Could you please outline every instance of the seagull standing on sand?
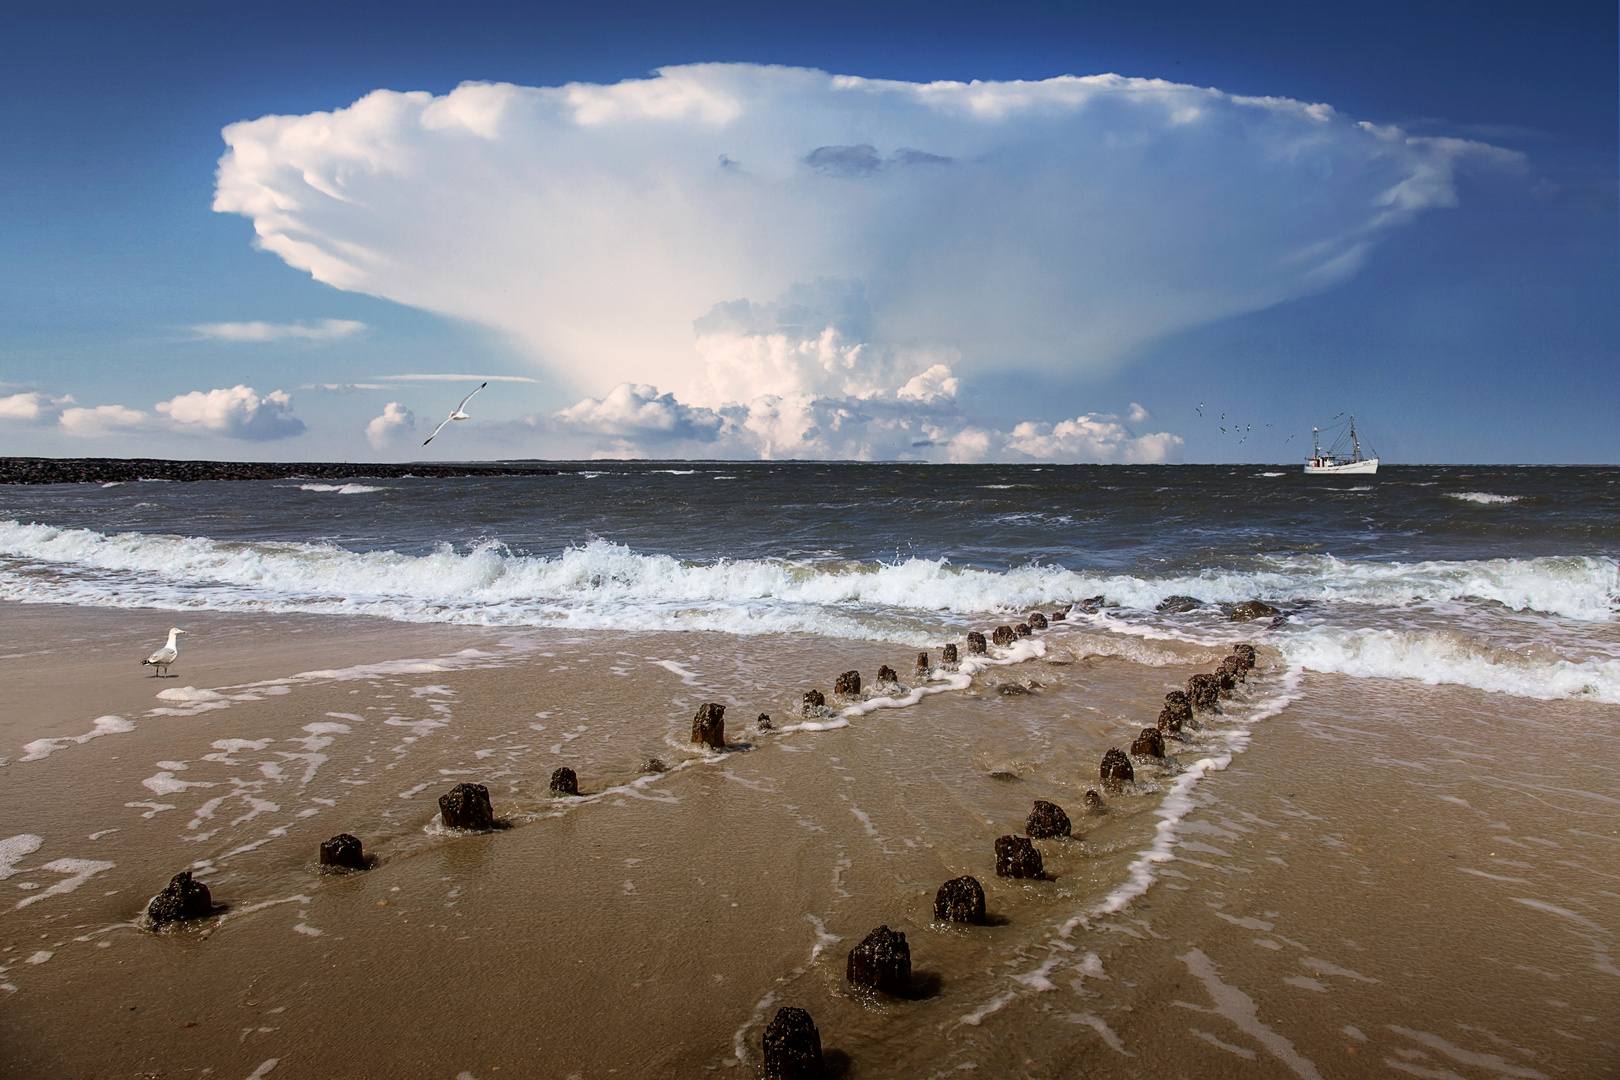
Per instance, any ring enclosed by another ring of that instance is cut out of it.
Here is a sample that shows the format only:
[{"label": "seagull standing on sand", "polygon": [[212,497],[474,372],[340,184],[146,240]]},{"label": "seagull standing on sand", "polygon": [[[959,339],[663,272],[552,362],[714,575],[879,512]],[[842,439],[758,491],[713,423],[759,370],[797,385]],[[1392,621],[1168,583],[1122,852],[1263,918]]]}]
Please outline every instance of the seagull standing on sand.
[{"label": "seagull standing on sand", "polygon": [[166,644],[153,653],[146,659],[141,662],[143,666],[150,665],[157,668],[153,677],[165,677],[168,673],[168,666],[176,660],[178,655],[177,635],[187,633],[183,630],[178,628],[171,628],[168,633],[168,638]]},{"label": "seagull standing on sand", "polygon": [[424,442],[424,446],[431,442],[432,440],[446,424],[452,421],[469,419],[470,415],[463,410],[472,397],[487,385],[487,381],[482,383],[479,387],[467,395],[445,420],[441,422]]}]

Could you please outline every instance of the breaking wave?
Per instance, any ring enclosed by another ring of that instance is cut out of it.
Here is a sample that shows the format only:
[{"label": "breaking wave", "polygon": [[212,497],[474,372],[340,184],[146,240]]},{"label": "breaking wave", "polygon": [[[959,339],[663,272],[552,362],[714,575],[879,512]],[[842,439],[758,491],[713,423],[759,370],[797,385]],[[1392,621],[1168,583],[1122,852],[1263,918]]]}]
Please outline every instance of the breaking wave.
[{"label": "breaking wave", "polygon": [[[0,521],[0,600],[99,606],[367,615],[401,621],[636,630],[711,630],[742,634],[791,633],[925,645],[985,621],[1101,595],[1113,609],[1073,631],[1100,637],[1130,636],[1159,625],[1192,644],[1227,633],[1218,605],[1258,598],[1310,612],[1272,637],[1292,662],[1314,670],[1458,683],[1515,695],[1620,701],[1620,661],[1490,645],[1494,635],[1457,622],[1456,629],[1349,629],[1422,614],[1424,623],[1448,623],[1460,606],[1482,627],[1493,609],[1584,624],[1611,624],[1620,592],[1620,568],[1612,557],[1578,557],[1377,563],[1294,555],[1263,560],[1255,568],[1150,577],[1030,565],[1001,571],[954,566],[944,559],[909,558],[892,562],[757,560],[686,561],[601,540],[550,555],[519,554],[492,540],[459,551],[446,544],[428,555],[352,551],[328,543],[230,541],[130,532],[117,534]],[[1178,629],[1152,613],[1170,595],[1189,596],[1211,606]]]}]

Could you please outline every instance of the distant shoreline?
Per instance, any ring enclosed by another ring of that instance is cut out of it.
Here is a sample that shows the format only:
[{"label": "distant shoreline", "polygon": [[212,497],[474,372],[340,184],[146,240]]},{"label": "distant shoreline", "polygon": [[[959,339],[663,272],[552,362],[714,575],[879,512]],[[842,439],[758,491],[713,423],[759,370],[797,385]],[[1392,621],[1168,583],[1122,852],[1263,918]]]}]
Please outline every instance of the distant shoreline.
[{"label": "distant shoreline", "polygon": [[68,459],[0,457],[0,484],[108,483],[147,480],[188,481],[226,481],[287,479],[336,480],[360,478],[398,479],[409,476],[432,478],[483,476],[556,475],[562,470],[533,464],[508,462],[447,464],[419,463],[402,464],[306,462],[298,463],[242,462],[121,458],[72,458]]}]

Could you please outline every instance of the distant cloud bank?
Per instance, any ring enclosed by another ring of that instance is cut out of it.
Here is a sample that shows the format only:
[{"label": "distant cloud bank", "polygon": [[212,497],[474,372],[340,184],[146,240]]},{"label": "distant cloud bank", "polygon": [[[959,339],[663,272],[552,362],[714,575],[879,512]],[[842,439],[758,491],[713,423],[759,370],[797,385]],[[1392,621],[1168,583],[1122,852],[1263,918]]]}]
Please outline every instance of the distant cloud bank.
[{"label": "distant cloud bank", "polygon": [[42,425],[53,425],[65,435],[84,439],[159,432],[217,436],[246,441],[271,441],[298,435],[307,429],[303,421],[294,414],[290,395],[278,389],[262,396],[250,386],[238,385],[234,387],[191,392],[154,405],[151,413],[121,405],[78,406],[71,396],[54,397],[36,392],[14,394],[0,399],[0,419]]}]

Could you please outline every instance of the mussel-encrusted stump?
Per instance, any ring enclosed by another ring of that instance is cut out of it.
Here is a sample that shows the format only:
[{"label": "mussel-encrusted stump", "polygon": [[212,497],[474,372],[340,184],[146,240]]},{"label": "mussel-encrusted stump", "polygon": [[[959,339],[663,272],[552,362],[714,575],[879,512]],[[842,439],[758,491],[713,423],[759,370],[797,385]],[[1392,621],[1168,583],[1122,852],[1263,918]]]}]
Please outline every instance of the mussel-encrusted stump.
[{"label": "mussel-encrusted stump", "polygon": [[563,796],[579,796],[577,776],[573,769],[565,767],[560,767],[553,772],[550,780],[549,789],[552,794]]},{"label": "mussel-encrusted stump", "polygon": [[819,1032],[810,1014],[801,1008],[786,1006],[780,1009],[765,1029],[763,1037],[763,1072],[766,1077],[784,1080],[816,1080],[823,1075],[823,1060]]},{"label": "mussel-encrusted stump", "polygon": [[173,877],[167,887],[150,901],[147,911],[148,920],[155,926],[188,919],[205,917],[212,913],[212,903],[209,889],[205,884],[193,880],[191,871],[183,871]]},{"label": "mussel-encrusted stump", "polygon": [[884,925],[875,929],[848,954],[846,976],[849,982],[858,987],[864,987],[899,996],[909,992],[911,981],[911,956],[904,933],[895,931]]},{"label": "mussel-encrusted stump", "polygon": [[861,677],[858,671],[852,670],[843,673],[836,678],[834,689],[835,694],[847,696],[855,696],[860,694],[862,684]]},{"label": "mussel-encrusted stump", "polygon": [[321,864],[363,871],[367,866],[361,841],[352,835],[344,832],[320,844],[319,857]]},{"label": "mussel-encrusted stump", "polygon": [[1100,778],[1106,787],[1117,790],[1126,783],[1134,780],[1134,769],[1127,755],[1118,748],[1110,748],[1102,758],[1099,772]]},{"label": "mussel-encrusted stump", "polygon": [[1071,835],[1072,825],[1065,811],[1055,804],[1041,800],[1035,800],[1032,811],[1026,821],[1026,832],[1030,838],[1052,838]]},{"label": "mussel-encrusted stump", "polygon": [[488,830],[494,828],[494,817],[487,787],[481,784],[461,783],[439,798],[441,818],[445,827],[472,830]]},{"label": "mussel-encrusted stump", "polygon": [[725,748],[724,729],[724,717],[726,706],[715,703],[704,703],[698,710],[693,721],[690,742],[703,744],[720,751]]},{"label": "mussel-encrusted stump", "polygon": [[945,882],[937,891],[933,910],[936,918],[949,921],[982,924],[985,920],[985,898],[983,888],[973,876],[962,876]]},{"label": "mussel-encrusted stump", "polygon": [[1165,743],[1163,735],[1159,728],[1155,727],[1142,728],[1138,737],[1132,744],[1130,751],[1132,755],[1143,757],[1163,758],[1165,754]]},{"label": "mussel-encrusted stump", "polygon": [[997,876],[1025,879],[1038,879],[1044,877],[1044,869],[1041,855],[1028,838],[1012,835],[1006,835],[995,839],[996,870]]}]

